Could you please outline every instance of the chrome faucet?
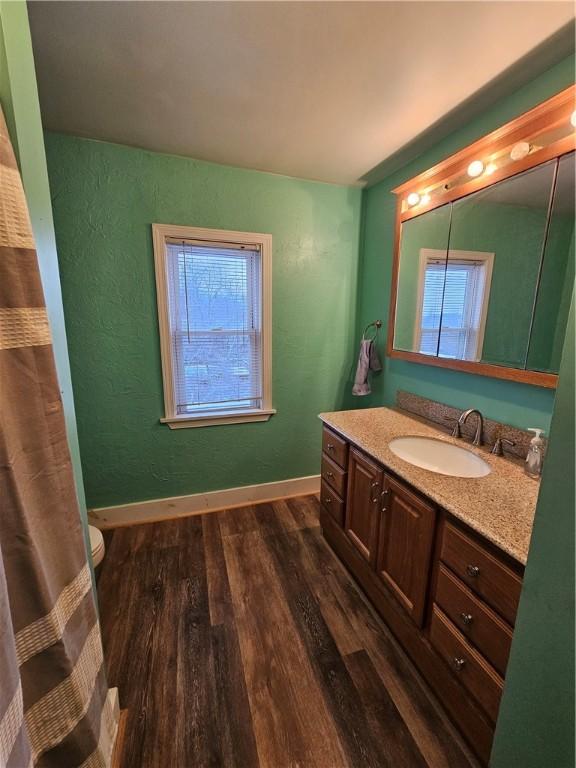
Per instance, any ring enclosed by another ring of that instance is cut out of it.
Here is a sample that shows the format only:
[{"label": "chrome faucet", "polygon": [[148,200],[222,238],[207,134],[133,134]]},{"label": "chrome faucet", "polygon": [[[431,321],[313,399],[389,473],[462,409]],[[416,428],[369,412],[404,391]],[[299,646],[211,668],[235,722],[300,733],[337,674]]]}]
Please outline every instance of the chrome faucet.
[{"label": "chrome faucet", "polygon": [[478,422],[476,432],[472,444],[475,446],[482,446],[483,426],[483,417],[481,413],[478,409],[468,409],[461,414],[457,422],[453,432],[453,437],[461,437],[461,428],[466,422],[468,418],[471,414],[476,414],[478,418]]}]

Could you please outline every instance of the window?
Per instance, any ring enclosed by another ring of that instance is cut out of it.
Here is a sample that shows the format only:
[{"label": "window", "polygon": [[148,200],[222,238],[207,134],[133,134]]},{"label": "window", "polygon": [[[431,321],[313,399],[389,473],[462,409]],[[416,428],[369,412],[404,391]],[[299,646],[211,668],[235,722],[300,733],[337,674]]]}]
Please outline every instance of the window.
[{"label": "window", "polygon": [[160,419],[172,428],[266,420],[275,412],[271,406],[271,235],[244,233],[154,224],[153,232],[166,418]]},{"label": "window", "polygon": [[420,267],[418,301],[415,330],[415,349],[424,354],[462,360],[478,361],[481,357],[486,320],[494,254],[490,253],[462,251],[449,251],[447,259],[446,252],[423,248],[420,253]]}]

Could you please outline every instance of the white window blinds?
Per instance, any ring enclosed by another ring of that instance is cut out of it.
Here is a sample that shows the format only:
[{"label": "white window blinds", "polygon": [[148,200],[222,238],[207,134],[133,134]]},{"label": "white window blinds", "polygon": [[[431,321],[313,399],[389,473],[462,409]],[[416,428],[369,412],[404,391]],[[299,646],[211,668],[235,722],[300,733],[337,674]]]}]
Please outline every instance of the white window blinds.
[{"label": "white window blinds", "polygon": [[442,314],[442,304],[444,291],[445,263],[437,260],[428,260],[425,269],[421,319],[420,345],[419,349],[420,353],[437,356],[438,337]]},{"label": "white window blinds", "polygon": [[484,293],[485,275],[485,265],[481,262],[454,262],[450,259],[446,271],[446,280],[442,313],[442,322],[440,335],[439,356],[465,360],[479,360],[478,342]]},{"label": "white window blinds", "polygon": [[262,408],[262,260],[259,246],[238,246],[234,244],[212,244],[168,241],[166,245],[167,270],[175,404],[177,415],[196,414],[200,412],[237,411]]},{"label": "white window blinds", "polygon": [[435,259],[427,260],[425,271],[421,317],[420,343],[419,348],[420,353],[462,360],[477,360],[480,356],[479,344],[486,285],[486,262],[482,260],[462,260],[449,257],[448,262]]}]

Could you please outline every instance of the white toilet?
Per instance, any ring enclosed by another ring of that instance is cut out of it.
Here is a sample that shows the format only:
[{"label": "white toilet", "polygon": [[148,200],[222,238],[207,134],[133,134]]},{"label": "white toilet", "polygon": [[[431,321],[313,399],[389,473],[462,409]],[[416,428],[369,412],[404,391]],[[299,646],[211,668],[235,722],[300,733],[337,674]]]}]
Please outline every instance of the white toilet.
[{"label": "white toilet", "polygon": [[99,565],[104,557],[105,549],[104,539],[101,531],[96,527],[89,525],[89,533],[93,566],[95,568]]}]

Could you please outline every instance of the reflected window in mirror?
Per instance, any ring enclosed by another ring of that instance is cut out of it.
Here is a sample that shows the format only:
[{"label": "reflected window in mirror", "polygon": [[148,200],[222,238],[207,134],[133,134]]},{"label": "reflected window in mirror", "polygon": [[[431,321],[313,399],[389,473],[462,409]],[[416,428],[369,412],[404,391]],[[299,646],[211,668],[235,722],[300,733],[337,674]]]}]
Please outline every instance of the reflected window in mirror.
[{"label": "reflected window in mirror", "polygon": [[[481,358],[492,275],[494,253],[450,250],[447,255],[427,249],[422,249],[420,259],[419,299],[415,327],[415,350],[421,353],[455,359],[477,361]],[[437,333],[442,326],[442,334]]]}]

